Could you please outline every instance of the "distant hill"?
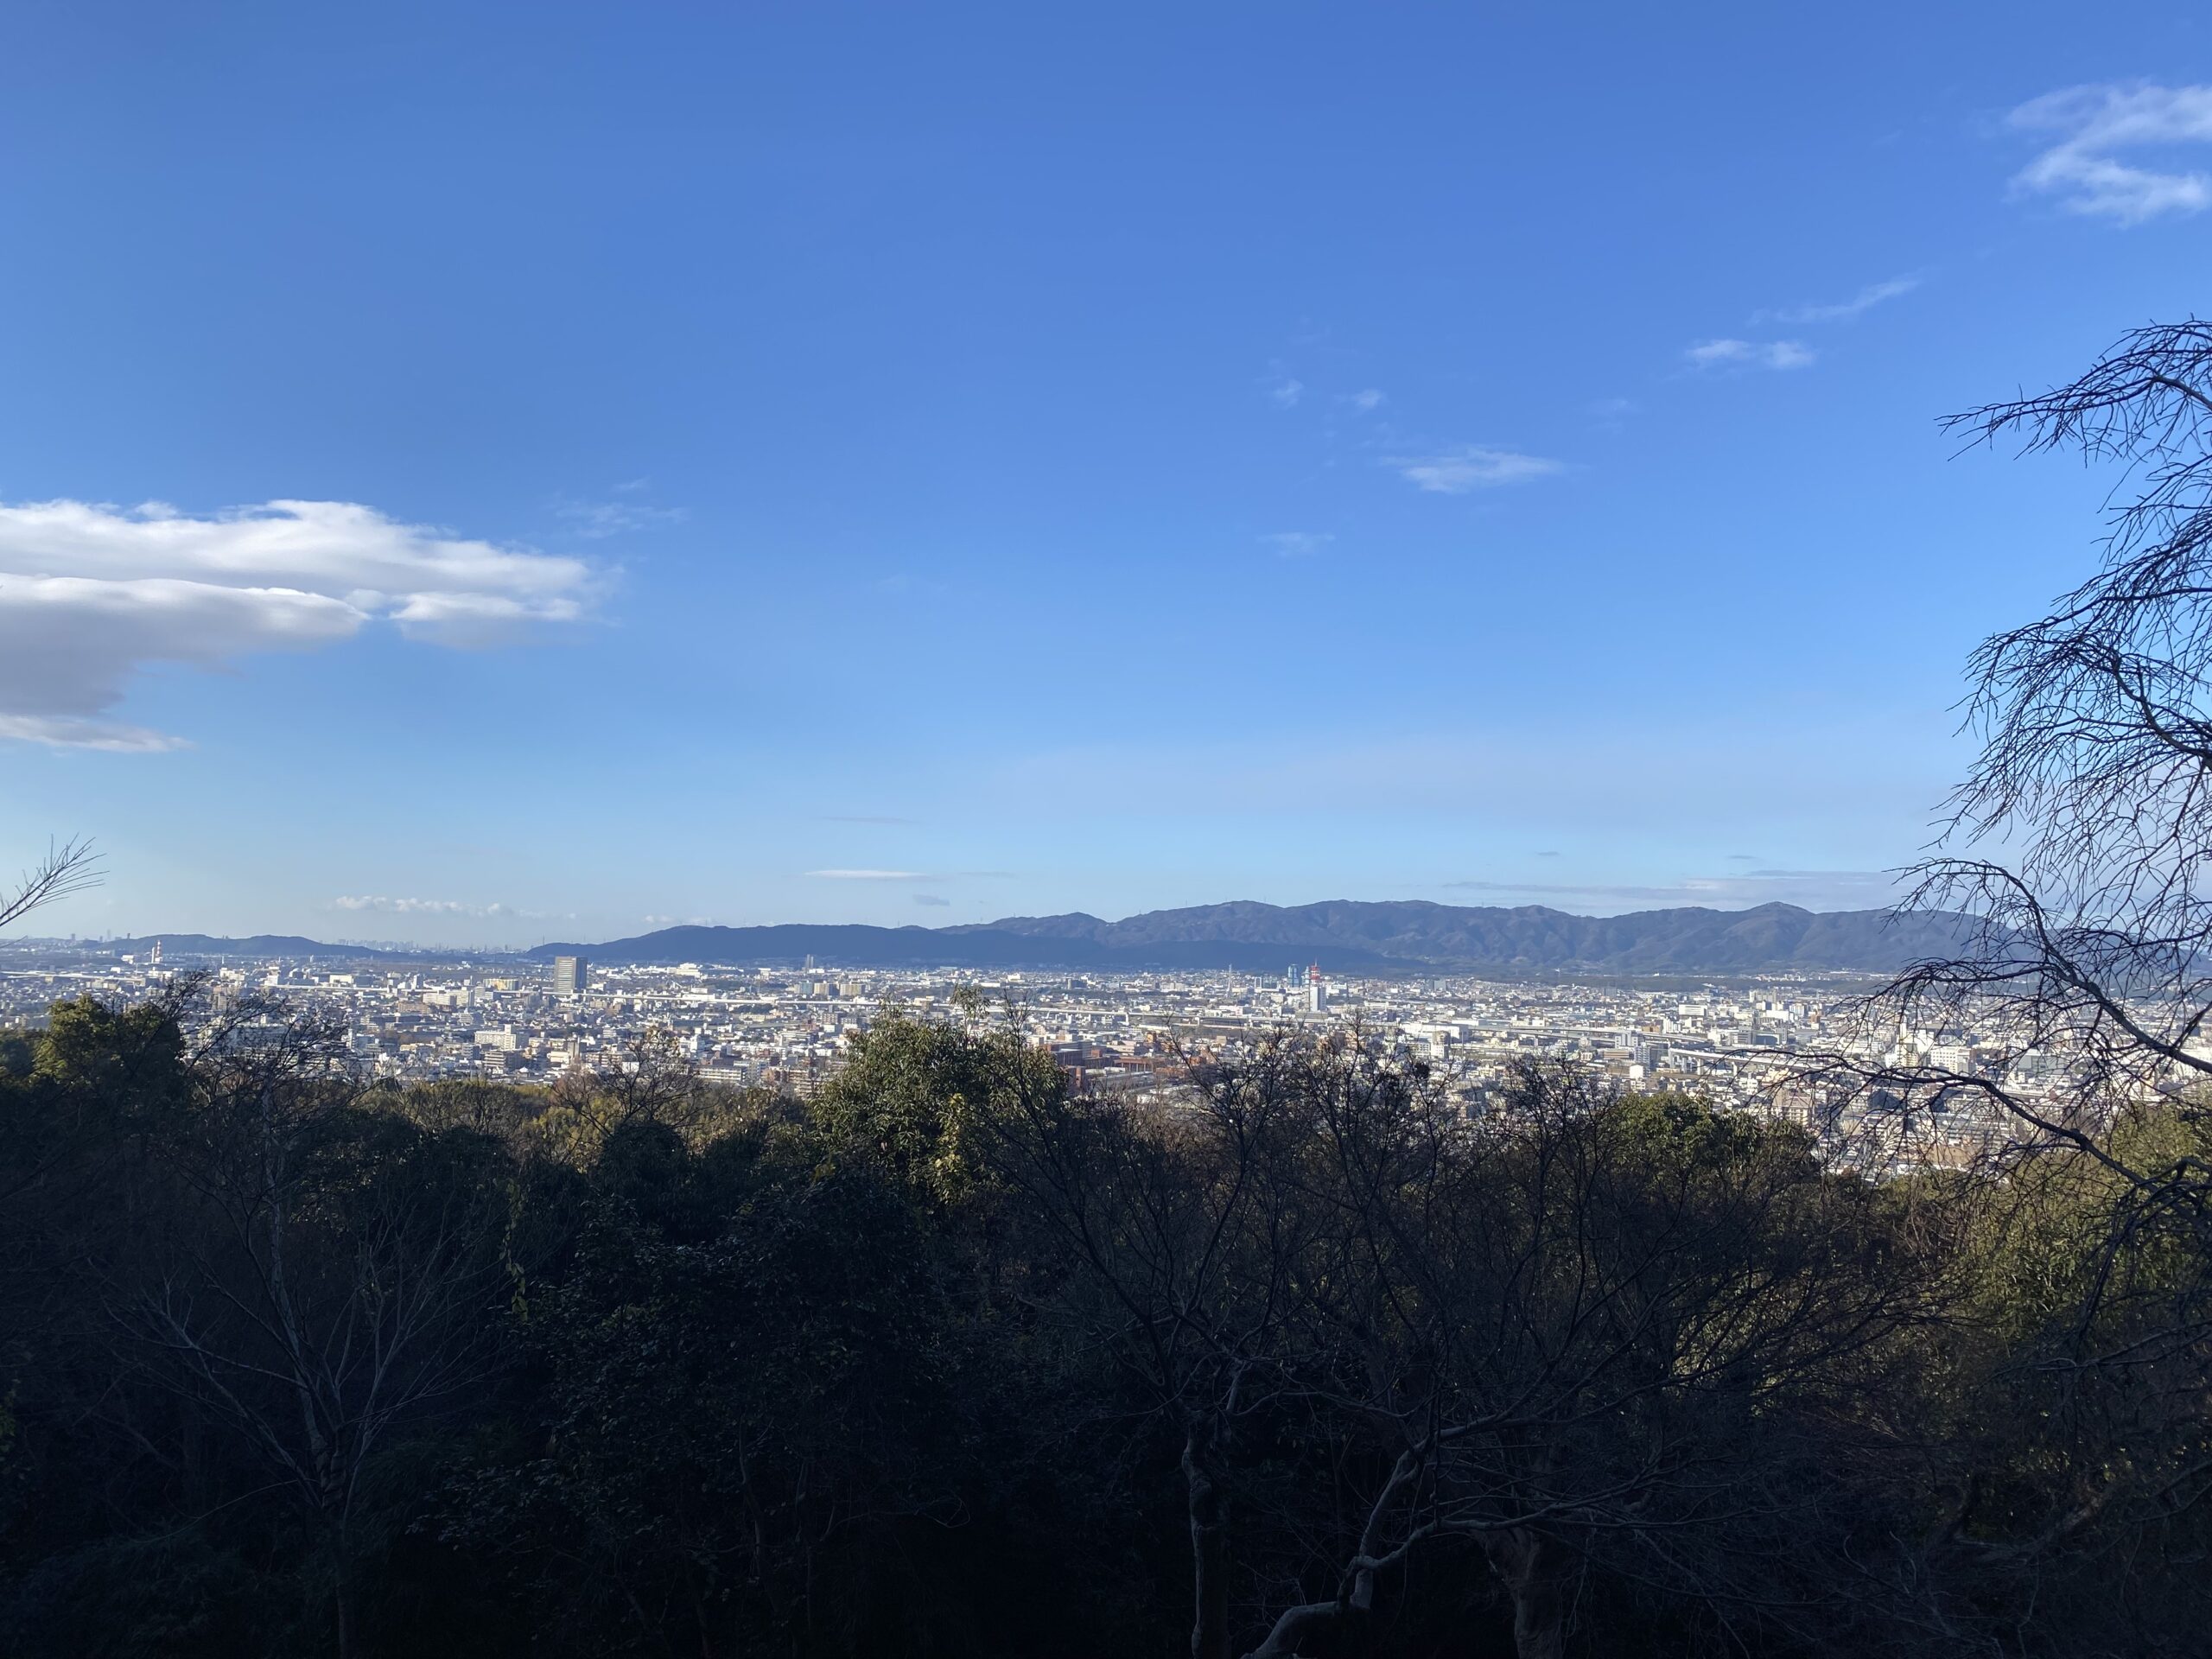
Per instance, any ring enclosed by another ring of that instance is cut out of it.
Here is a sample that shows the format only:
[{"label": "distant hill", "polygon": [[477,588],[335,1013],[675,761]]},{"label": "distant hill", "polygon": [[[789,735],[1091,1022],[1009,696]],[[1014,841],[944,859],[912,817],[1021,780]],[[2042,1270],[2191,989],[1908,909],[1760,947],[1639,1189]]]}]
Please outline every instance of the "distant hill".
[{"label": "distant hill", "polygon": [[824,965],[1066,969],[1110,970],[1217,968],[1262,972],[1314,961],[1326,971],[1383,974],[1457,969],[1735,974],[1778,970],[1886,972],[1956,950],[1966,921],[1944,912],[1813,912],[1779,903],[1735,912],[1684,907],[1598,918],[1541,907],[1459,907],[1420,901],[1331,901],[1292,908],[1245,901],[1145,913],[1112,923],[1082,912],[937,928],[797,925],[739,928],[683,926],[595,944],[547,944],[528,953],[537,958],[577,952],[607,964],[695,962],[744,964],[796,963],[809,955]]}]

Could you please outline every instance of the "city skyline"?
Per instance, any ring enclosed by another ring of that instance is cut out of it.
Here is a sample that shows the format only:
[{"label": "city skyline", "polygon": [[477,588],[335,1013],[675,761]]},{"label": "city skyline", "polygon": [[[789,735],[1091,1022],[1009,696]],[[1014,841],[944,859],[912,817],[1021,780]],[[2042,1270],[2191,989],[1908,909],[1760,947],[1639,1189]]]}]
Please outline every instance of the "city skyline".
[{"label": "city skyline", "polygon": [[187,22],[156,7],[18,18],[0,193],[20,248],[2,272],[0,438],[0,836],[28,860],[54,835],[98,837],[108,879],[41,919],[41,931],[181,931],[499,943],[622,937],[677,922],[957,923],[1080,909],[1107,917],[1232,898],[1546,904],[1593,915],[1674,904],[1879,906],[1971,751],[1953,732],[1966,652],[2079,578],[2110,478],[1954,448],[1937,416],[2069,374],[2133,321],[2190,313],[2212,216],[2212,60],[2195,19],[2136,5],[2100,17],[2038,5],[1944,15],[1878,5],[1845,30],[1750,10],[1608,20],[1244,8],[1045,18],[998,7],[715,18],[397,8],[372,23],[245,8]]}]

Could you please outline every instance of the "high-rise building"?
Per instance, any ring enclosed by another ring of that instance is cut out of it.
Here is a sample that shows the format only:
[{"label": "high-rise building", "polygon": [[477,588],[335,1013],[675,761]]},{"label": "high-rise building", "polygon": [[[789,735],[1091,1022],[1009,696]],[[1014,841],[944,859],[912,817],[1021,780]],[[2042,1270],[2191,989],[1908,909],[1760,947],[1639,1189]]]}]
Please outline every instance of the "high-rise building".
[{"label": "high-rise building", "polygon": [[579,956],[564,955],[555,957],[553,966],[553,989],[556,995],[572,995],[581,994],[588,988],[588,960]]},{"label": "high-rise building", "polygon": [[1317,962],[1310,966],[1307,976],[1308,1005],[1310,1012],[1318,1013],[1324,1012],[1327,1007],[1325,986]]}]

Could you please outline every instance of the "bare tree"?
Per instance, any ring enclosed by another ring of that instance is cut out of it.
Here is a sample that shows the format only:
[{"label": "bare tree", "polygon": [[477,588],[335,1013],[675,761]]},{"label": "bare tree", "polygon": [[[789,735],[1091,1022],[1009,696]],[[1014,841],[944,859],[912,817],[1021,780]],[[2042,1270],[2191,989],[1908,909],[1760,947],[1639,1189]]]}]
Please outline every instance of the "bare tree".
[{"label": "bare tree", "polygon": [[[2212,326],[2194,321],[2136,330],[2072,385],[1952,416],[1947,426],[1986,442],[2017,436],[2026,452],[2068,448],[2120,467],[2100,570],[2038,620],[1992,635],[1973,655],[1969,723],[1982,742],[1974,769],[1952,798],[1939,855],[1921,866],[1907,907],[1955,909],[1976,923],[1969,948],[1951,960],[1921,964],[1891,985],[1878,1004],[1885,1014],[1930,1025],[1993,1007],[2010,1055],[2062,1052],[2074,1071],[2070,1102],[2091,1119],[2168,1081],[2212,1077],[2206,1025],[2212,1001],[2212,707],[2206,677],[2212,670]],[[2069,1125],[2048,1121],[2012,1091],[1999,1097],[2037,1134],[2068,1136]]]},{"label": "bare tree", "polygon": [[1867,1000],[1852,1052],[1825,1058],[1828,1079],[1886,1099],[1906,1116],[1944,1103],[1978,1102],[1999,1127],[1985,1153],[2012,1206],[2004,1248],[2030,1257],[2063,1233],[2074,1255],[2050,1274],[2041,1327],[2021,1341],[2015,1367],[2041,1389],[2022,1416],[2051,1425],[2050,1495],[2000,1523],[1967,1478],[1943,1546],[1952,1555],[2006,1565],[2077,1547],[2091,1528],[2168,1517],[2199,1501],[2212,1477],[2212,1446],[2197,1428],[2212,1379],[2212,324],[2195,319],[2134,329],[2073,383],[1950,416],[1947,428],[1977,442],[2018,442],[2023,453],[2070,450],[2117,469],[2099,569],[2037,620],[1991,635],[1972,656],[1967,727],[1980,739],[1977,761],[1951,800],[1936,855],[1920,866],[1904,908],[1955,911],[1968,925],[1955,957],[1916,964]]},{"label": "bare tree", "polygon": [[22,874],[14,892],[0,896],[0,927],[4,927],[40,908],[99,885],[102,878],[97,868],[100,858],[89,838],[73,837],[59,843],[51,843],[44,858]]}]

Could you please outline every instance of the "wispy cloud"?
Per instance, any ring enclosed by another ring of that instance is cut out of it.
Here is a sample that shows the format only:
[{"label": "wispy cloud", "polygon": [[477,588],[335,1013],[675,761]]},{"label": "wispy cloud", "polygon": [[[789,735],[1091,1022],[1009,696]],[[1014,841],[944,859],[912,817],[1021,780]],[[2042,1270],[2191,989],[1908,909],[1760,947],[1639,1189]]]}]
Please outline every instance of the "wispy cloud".
[{"label": "wispy cloud", "polygon": [[1310,556],[1321,551],[1336,538],[1332,532],[1284,531],[1265,535],[1260,539],[1282,557]]},{"label": "wispy cloud", "polygon": [[1358,412],[1370,413],[1380,407],[1388,400],[1385,393],[1378,388],[1366,388],[1351,394],[1346,400]]},{"label": "wispy cloud", "polygon": [[1848,300],[1826,304],[1808,304],[1758,312],[1750,320],[1754,326],[1772,321],[1788,324],[1811,324],[1853,321],[1876,307],[1911,292],[1922,284],[1923,278],[1916,274],[1898,276],[1864,286]]},{"label": "wispy cloud", "polygon": [[1302,400],[1306,389],[1302,382],[1287,376],[1281,376],[1271,380],[1268,385],[1268,395],[1278,407],[1288,409],[1296,407]]},{"label": "wispy cloud", "polygon": [[924,881],[931,882],[967,879],[1001,879],[1009,877],[1013,872],[1000,870],[974,870],[937,872],[869,868],[825,868],[804,872],[808,877],[835,880],[874,881]]},{"label": "wispy cloud", "polygon": [[1468,444],[1427,454],[1388,457],[1385,463],[1423,491],[1459,495],[1477,490],[1525,482],[1560,474],[1566,470],[1564,462],[1506,449]]},{"label": "wispy cloud", "polygon": [[951,900],[937,894],[923,893],[918,893],[911,896],[917,906],[939,907],[950,906]]},{"label": "wispy cloud", "polygon": [[1809,366],[1816,359],[1814,351],[1795,340],[1759,342],[1726,337],[1696,343],[1685,349],[1684,357],[1694,367],[1703,370],[1731,368],[1785,371]]},{"label": "wispy cloud", "polygon": [[0,506],[0,736],[67,747],[153,751],[179,747],[181,739],[103,719],[143,664],[168,662],[213,669],[254,652],[308,651],[337,644],[381,621],[412,638],[452,645],[488,645],[531,625],[575,621],[584,615],[602,580],[585,562],[398,522],[360,504],[281,499],[200,517],[157,502],[129,508],[68,500]]},{"label": "wispy cloud", "polygon": [[2129,226],[2167,213],[2195,213],[2212,203],[2212,181],[2201,171],[2158,170],[2122,162],[2120,155],[2145,149],[2212,142],[2212,86],[2170,87],[2139,82],[2081,86],[2057,91],[2020,105],[2010,112],[2009,125],[2024,131],[2058,133],[2061,137],[2014,176],[2015,190],[2055,198],[2065,210]]},{"label": "wispy cloud", "polygon": [[[588,539],[600,539],[658,526],[683,523],[688,516],[683,508],[658,506],[634,500],[593,501],[557,497],[553,508],[556,516],[563,520],[575,534]],[[618,491],[645,488],[645,480],[637,480],[629,485],[617,486]]]}]

